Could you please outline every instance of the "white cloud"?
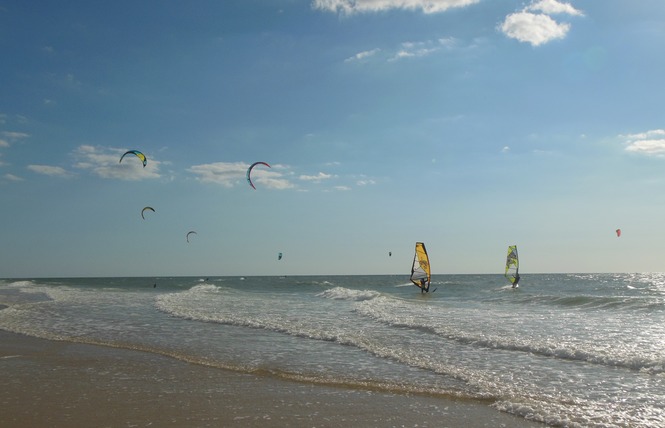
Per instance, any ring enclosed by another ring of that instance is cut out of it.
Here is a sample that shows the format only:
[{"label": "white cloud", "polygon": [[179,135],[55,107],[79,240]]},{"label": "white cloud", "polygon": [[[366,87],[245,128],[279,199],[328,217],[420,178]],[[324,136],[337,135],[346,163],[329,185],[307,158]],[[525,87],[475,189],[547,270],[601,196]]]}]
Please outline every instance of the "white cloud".
[{"label": "white cloud", "polygon": [[360,13],[381,12],[393,9],[419,10],[427,14],[443,12],[451,8],[463,7],[475,4],[480,2],[480,0],[313,0],[312,8],[345,15],[351,15],[355,13]]},{"label": "white cloud", "polygon": [[502,149],[502,153],[507,153],[511,151],[509,150],[511,150],[509,146],[504,146]]},{"label": "white cloud", "polygon": [[637,140],[647,139],[655,137],[665,137],[665,130],[661,129],[656,129],[654,130],[650,130],[645,132],[634,134],[622,135],[620,137],[628,141]]},{"label": "white cloud", "polygon": [[330,174],[326,174],[322,172],[320,172],[316,175],[301,175],[300,174],[299,179],[305,181],[309,181],[318,183],[324,180],[327,180],[333,178],[334,176]]},{"label": "white cloud", "polygon": [[515,39],[521,42],[529,43],[533,46],[538,46],[549,42],[553,40],[565,38],[570,29],[571,25],[567,23],[556,22],[550,15],[559,15],[564,14],[574,16],[585,16],[582,12],[576,9],[568,3],[563,3],[556,0],[541,0],[532,3],[519,12],[508,15],[500,25],[499,30],[508,37]]},{"label": "white cloud", "polygon": [[12,174],[10,174],[8,173],[4,175],[4,178],[11,181],[23,181],[23,179],[22,178]]},{"label": "white cloud", "polygon": [[209,164],[195,165],[189,168],[188,171],[196,175],[201,182],[208,183],[213,183],[220,184],[226,187],[232,187],[244,177],[249,166],[247,164],[240,162],[232,163],[219,162]]},{"label": "white cloud", "polygon": [[17,140],[26,138],[30,136],[29,134],[21,132],[3,131],[5,132],[2,132],[3,135],[10,140]]},{"label": "white cloud", "polygon": [[[229,188],[246,181],[246,172],[250,165],[242,162],[219,162],[210,164],[194,165],[187,170],[196,175],[201,182],[218,184]],[[286,169],[281,165],[274,165],[272,169],[256,168],[252,170],[252,181],[259,189],[259,186],[266,188],[277,189],[284,189],[293,188],[294,186],[284,175],[280,170]]]},{"label": "white cloud", "polygon": [[560,24],[547,15],[541,14],[535,14],[527,12],[519,12],[507,16],[500,28],[503,33],[508,37],[516,39],[521,42],[527,42],[534,46],[538,46],[556,39],[560,39],[564,38],[570,28],[570,24],[564,23]]},{"label": "white cloud", "polygon": [[441,49],[437,42],[433,41],[427,41],[423,42],[406,42],[402,43],[400,48],[390,60],[397,60],[405,58],[422,57],[427,56]]},{"label": "white cloud", "polygon": [[395,61],[410,58],[418,58],[428,56],[443,49],[452,50],[457,46],[458,42],[455,38],[449,37],[430,40],[420,41],[414,42],[410,41],[401,43],[395,48],[386,50],[377,48],[370,50],[360,52],[344,60],[346,63],[361,61],[365,61],[376,58],[380,60]]},{"label": "white cloud", "polygon": [[627,141],[626,151],[652,156],[665,156],[665,130],[661,129],[656,129],[641,133],[622,136],[621,137]]},{"label": "white cloud", "polygon": [[526,10],[545,13],[549,15],[554,14],[566,14],[574,16],[585,16],[582,12],[574,8],[571,4],[567,3],[562,3],[556,0],[541,0],[526,7]]},{"label": "white cloud", "polygon": [[148,156],[147,164],[144,168],[141,161],[135,157],[125,157],[121,164],[119,161],[121,156],[127,149],[104,148],[88,145],[82,145],[75,150],[73,155],[76,160],[75,167],[81,169],[89,171],[102,178],[127,180],[134,181],[138,180],[160,178],[159,169],[160,162]]},{"label": "white cloud", "polygon": [[71,173],[62,168],[57,166],[41,165],[28,165],[27,168],[32,171],[39,174],[58,177],[68,177],[72,175]]},{"label": "white cloud", "polygon": [[381,51],[381,49],[377,48],[371,50],[360,52],[346,59],[345,58],[345,62],[360,61],[376,55],[377,53]]}]

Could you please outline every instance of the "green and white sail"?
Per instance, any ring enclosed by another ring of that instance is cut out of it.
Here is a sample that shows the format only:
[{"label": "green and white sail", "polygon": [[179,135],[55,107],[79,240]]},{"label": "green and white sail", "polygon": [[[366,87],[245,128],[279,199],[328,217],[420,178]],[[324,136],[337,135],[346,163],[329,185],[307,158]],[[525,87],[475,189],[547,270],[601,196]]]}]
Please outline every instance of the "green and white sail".
[{"label": "green and white sail", "polygon": [[520,278],[519,273],[519,260],[518,253],[516,245],[512,245],[508,247],[508,249],[505,270],[505,276],[508,281],[512,284],[513,288],[518,287],[518,283]]}]

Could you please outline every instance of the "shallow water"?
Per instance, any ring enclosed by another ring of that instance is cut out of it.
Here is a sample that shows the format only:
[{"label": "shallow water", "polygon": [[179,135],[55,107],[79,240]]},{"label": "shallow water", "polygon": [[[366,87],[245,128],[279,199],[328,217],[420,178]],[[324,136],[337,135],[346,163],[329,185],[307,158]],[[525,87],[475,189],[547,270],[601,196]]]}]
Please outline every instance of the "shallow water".
[{"label": "shallow water", "polygon": [[559,275],[524,275],[518,289],[512,290],[499,275],[434,275],[431,293],[423,295],[400,276],[353,276],[210,278],[97,278],[14,280],[0,281],[1,329],[43,338],[107,345],[152,352],[195,363],[317,384],[368,388],[372,390],[466,398],[491,403],[496,409],[554,426],[645,427],[665,425],[665,274],[627,274]]}]

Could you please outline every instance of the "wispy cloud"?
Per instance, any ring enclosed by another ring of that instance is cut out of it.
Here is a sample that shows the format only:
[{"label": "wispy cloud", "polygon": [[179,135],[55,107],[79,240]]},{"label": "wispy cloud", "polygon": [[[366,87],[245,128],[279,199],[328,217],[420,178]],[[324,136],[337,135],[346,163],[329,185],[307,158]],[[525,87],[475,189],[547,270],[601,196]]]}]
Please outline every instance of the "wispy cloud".
[{"label": "wispy cloud", "polygon": [[14,182],[23,181],[23,180],[24,179],[13,174],[8,173],[4,175],[4,178],[10,181],[16,181]]},{"label": "wispy cloud", "polygon": [[313,0],[312,7],[323,11],[336,13],[344,15],[351,15],[357,13],[367,13],[388,11],[393,9],[414,10],[419,10],[427,14],[443,12],[449,9],[463,7],[475,4],[480,2],[480,0]]},{"label": "wispy cloud", "polygon": [[[4,131],[0,133],[1,138],[0,139],[0,148],[9,148],[12,144],[24,139],[28,138],[30,135],[26,133],[20,132],[8,131]],[[0,124],[4,123],[2,118],[7,116],[6,115],[0,115]]]},{"label": "wispy cloud", "polygon": [[527,6],[526,10],[545,13],[550,15],[555,14],[566,14],[574,16],[585,16],[582,12],[574,8],[571,4],[567,3],[563,3],[556,0],[541,0]]},{"label": "wispy cloud", "polygon": [[[241,162],[218,162],[208,164],[194,165],[187,170],[196,176],[201,182],[218,184],[230,188],[242,183],[246,183],[246,175],[249,164]],[[287,189],[295,187],[288,179],[287,174],[284,174],[285,167],[281,165],[273,165],[271,169],[258,168],[252,169],[252,181],[257,187],[261,186],[265,188],[276,189]]]},{"label": "wispy cloud", "polygon": [[391,49],[383,49],[377,48],[360,52],[344,60],[348,63],[353,62],[363,62],[371,60],[389,61],[390,62],[406,59],[426,57],[442,50],[450,50],[458,46],[457,40],[452,37],[421,41],[410,41],[404,42]]},{"label": "wispy cloud", "polygon": [[344,62],[362,61],[374,56],[379,53],[382,49],[376,48],[374,49],[360,52],[344,60],[346,61]]},{"label": "wispy cloud", "polygon": [[328,174],[321,172],[320,172],[316,175],[301,175],[298,177],[300,180],[318,183],[322,182],[322,181],[331,179],[335,177],[334,175]]},{"label": "wispy cloud", "polygon": [[241,162],[230,163],[224,162],[218,162],[207,164],[195,165],[187,169],[197,177],[197,179],[204,183],[214,183],[222,185],[226,187],[232,187],[237,184],[243,179],[249,165]]},{"label": "wispy cloud", "polygon": [[122,155],[127,149],[106,148],[88,145],[81,145],[72,153],[76,161],[74,165],[76,168],[88,171],[100,177],[108,179],[117,179],[134,181],[146,179],[160,178],[159,169],[160,162],[148,156],[147,166],[143,167],[142,162],[137,158],[125,158],[121,164],[119,160]]},{"label": "wispy cloud", "polygon": [[11,141],[16,141],[27,138],[31,135],[21,132],[7,131],[3,131],[2,134],[4,137]]},{"label": "wispy cloud", "polygon": [[642,133],[625,135],[619,136],[626,141],[626,151],[651,156],[656,156],[661,157],[665,156],[665,130],[661,129],[654,129]]},{"label": "wispy cloud", "polygon": [[56,177],[71,177],[73,174],[61,167],[56,166],[42,165],[28,165],[27,167],[29,170],[39,174]]},{"label": "wispy cloud", "polygon": [[454,44],[454,39],[450,38],[442,38],[442,39],[423,41],[425,42],[406,42],[402,43],[398,51],[389,59],[393,61],[406,58],[423,57],[434,53],[444,48],[451,48]]},{"label": "wispy cloud", "polygon": [[529,43],[533,46],[538,46],[557,39],[563,39],[567,34],[572,26],[568,23],[562,22],[558,22],[549,15],[557,15],[584,16],[582,12],[575,8],[570,4],[557,1],[558,0],[542,0],[533,2],[518,12],[508,15],[500,25],[499,30],[508,37],[515,39],[521,42]]}]

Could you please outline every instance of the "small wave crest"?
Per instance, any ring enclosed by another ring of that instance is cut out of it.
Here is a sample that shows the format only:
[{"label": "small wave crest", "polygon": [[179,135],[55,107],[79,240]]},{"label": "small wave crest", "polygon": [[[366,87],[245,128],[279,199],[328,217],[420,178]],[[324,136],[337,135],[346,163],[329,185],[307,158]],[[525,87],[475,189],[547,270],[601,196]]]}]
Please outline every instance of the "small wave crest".
[{"label": "small wave crest", "polygon": [[335,287],[324,291],[318,294],[318,296],[328,299],[339,300],[362,301],[371,300],[379,296],[381,294],[379,292],[368,290],[354,290],[342,287]]},{"label": "small wave crest", "polygon": [[[195,285],[188,290],[172,293],[163,294],[156,297],[155,302],[157,308],[161,311],[185,318],[193,319],[200,319],[197,315],[201,312],[201,309],[206,307],[214,300],[213,295],[218,295],[223,291],[221,287],[211,284],[206,283],[204,284]],[[207,316],[203,316],[200,320],[204,321],[209,320]]]},{"label": "small wave crest", "polygon": [[521,303],[557,306],[572,309],[605,310],[658,310],[663,308],[663,303],[662,299],[651,296],[606,296],[584,295],[563,296],[541,295],[526,295],[516,300]]},{"label": "small wave crest", "polygon": [[621,367],[650,374],[658,374],[665,373],[665,359],[654,351],[626,349],[620,352],[615,348],[609,350],[588,341],[571,342],[567,343],[536,334],[511,335],[499,330],[492,332],[488,329],[478,329],[472,326],[461,324],[454,320],[462,317],[454,313],[442,314],[429,307],[423,307],[416,310],[407,303],[383,298],[379,298],[368,302],[362,302],[356,307],[360,313],[386,325],[426,332],[440,338],[479,348],[503,350],[556,358],[561,360],[578,361],[613,367]]},{"label": "small wave crest", "polygon": [[14,288],[24,288],[31,287],[36,285],[34,281],[28,280],[22,280],[18,281],[14,281],[7,284],[7,287]]},{"label": "small wave crest", "polygon": [[221,288],[221,287],[217,286],[217,285],[205,283],[205,284],[196,285],[188,290],[184,292],[188,293],[216,293],[220,292]]}]

